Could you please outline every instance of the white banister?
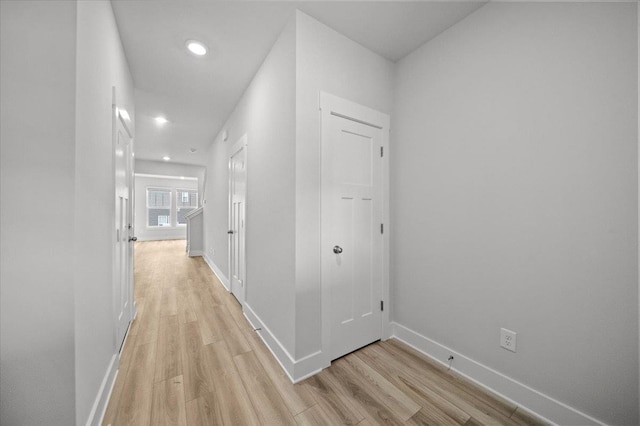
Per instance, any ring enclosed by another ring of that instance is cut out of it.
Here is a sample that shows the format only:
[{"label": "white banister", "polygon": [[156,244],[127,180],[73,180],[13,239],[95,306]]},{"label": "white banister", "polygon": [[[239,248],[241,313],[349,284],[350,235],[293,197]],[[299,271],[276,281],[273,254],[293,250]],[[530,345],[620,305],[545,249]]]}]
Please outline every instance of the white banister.
[{"label": "white banister", "polygon": [[187,242],[186,251],[189,256],[203,256],[203,208],[201,207],[188,213],[185,217],[187,224]]}]

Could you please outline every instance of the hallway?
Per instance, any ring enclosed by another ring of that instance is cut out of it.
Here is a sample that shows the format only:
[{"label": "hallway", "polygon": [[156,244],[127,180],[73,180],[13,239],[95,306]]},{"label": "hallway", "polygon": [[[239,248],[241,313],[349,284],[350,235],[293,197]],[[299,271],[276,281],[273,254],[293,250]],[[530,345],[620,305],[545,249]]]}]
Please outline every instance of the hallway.
[{"label": "hallway", "polygon": [[467,425],[490,424],[538,424],[510,402],[500,399],[454,375],[402,344],[393,340],[372,345],[333,363],[331,368],[295,386],[291,383],[245,318],[233,296],[227,292],[200,257],[188,258],[184,252],[184,240],[136,243],[135,298],[138,305],[138,317],[132,324],[121,361],[121,366],[104,420],[102,425],[215,425],[262,425],[408,424]]}]

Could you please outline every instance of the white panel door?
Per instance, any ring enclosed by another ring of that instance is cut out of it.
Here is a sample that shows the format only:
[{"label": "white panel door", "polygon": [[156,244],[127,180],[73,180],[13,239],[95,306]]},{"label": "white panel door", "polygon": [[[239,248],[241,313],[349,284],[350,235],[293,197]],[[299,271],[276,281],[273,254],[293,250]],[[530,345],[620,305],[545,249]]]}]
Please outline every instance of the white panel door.
[{"label": "white panel door", "polygon": [[322,277],[323,293],[328,291],[328,308],[324,311],[329,317],[329,355],[332,360],[382,338],[381,302],[383,298],[382,283],[383,272],[382,221],[382,168],[381,149],[383,145],[383,132],[381,127],[365,123],[365,117],[349,117],[323,109],[322,124]]},{"label": "white panel door", "polygon": [[133,308],[133,302],[132,261],[132,245],[130,240],[132,225],[132,213],[130,200],[132,168],[131,153],[131,137],[121,115],[116,109],[114,136],[115,166],[115,197],[116,209],[115,214],[116,220],[115,227],[116,235],[114,265],[115,340],[116,347],[120,348],[125,337],[128,326],[132,318]]},{"label": "white panel door", "polygon": [[244,304],[245,290],[245,222],[246,200],[246,188],[247,174],[246,161],[247,139],[245,134],[232,148],[229,163],[229,174],[230,178],[229,185],[230,201],[229,216],[230,220],[229,234],[230,238],[229,247],[229,256],[230,290],[242,306]]}]

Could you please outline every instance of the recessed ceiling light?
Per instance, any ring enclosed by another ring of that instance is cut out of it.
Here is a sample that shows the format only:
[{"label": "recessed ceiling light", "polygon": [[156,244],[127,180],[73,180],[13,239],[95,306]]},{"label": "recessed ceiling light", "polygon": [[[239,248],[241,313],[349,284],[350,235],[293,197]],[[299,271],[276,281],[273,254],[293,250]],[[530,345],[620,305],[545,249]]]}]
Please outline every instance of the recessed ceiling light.
[{"label": "recessed ceiling light", "polygon": [[170,159],[170,157],[169,156],[165,156],[161,158],[165,161],[169,161]]},{"label": "recessed ceiling light", "polygon": [[161,116],[156,116],[155,119],[156,123],[160,125],[166,124],[168,121],[165,117]]},{"label": "recessed ceiling light", "polygon": [[203,43],[196,40],[189,40],[186,42],[186,46],[189,51],[195,55],[199,56],[203,56],[207,53],[207,49],[205,45]]}]

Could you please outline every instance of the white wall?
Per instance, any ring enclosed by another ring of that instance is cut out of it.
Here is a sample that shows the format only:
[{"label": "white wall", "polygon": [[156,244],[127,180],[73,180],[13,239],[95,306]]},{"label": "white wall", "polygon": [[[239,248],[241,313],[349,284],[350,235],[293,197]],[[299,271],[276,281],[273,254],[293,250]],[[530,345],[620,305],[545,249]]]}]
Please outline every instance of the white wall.
[{"label": "white wall", "polygon": [[172,214],[175,213],[176,198],[175,200],[176,189],[198,189],[198,181],[193,179],[185,179],[166,177],[152,177],[135,175],[135,234],[139,241],[186,239],[186,225],[173,227],[147,227],[146,191],[148,187],[157,188],[167,188],[172,190]]},{"label": "white wall", "polygon": [[[229,238],[227,231],[229,230],[228,219],[229,192],[228,187],[228,150],[230,145],[241,136],[242,129],[236,129],[233,134],[234,138],[223,142],[221,134],[217,136],[208,152],[207,173],[204,191],[203,213],[205,258],[217,266],[222,280],[228,282],[228,258]],[[230,124],[229,120],[226,125]]]},{"label": "white wall", "polygon": [[[614,424],[638,424],[638,115],[637,22],[635,4],[490,3],[398,63],[392,141],[392,315],[396,322],[503,374],[602,421]],[[498,346],[500,326],[518,332],[518,353],[510,353]]]},{"label": "white wall", "polygon": [[320,139],[319,92],[323,91],[389,114],[392,108],[393,64],[307,15],[298,11],[296,30],[296,137],[295,176],[296,214],[295,218],[296,270],[296,348],[295,357],[299,359],[320,350],[321,336],[320,283]]},{"label": "white wall", "polygon": [[[0,139],[1,182],[0,267],[0,425],[75,424],[73,239],[74,227],[75,71],[76,8],[74,3],[34,2],[4,2],[0,3]],[[52,207],[43,215],[42,205]]]},{"label": "white wall", "polygon": [[[116,86],[121,105],[133,116],[133,88],[109,1],[91,2],[2,2],[2,77],[2,293],[1,297],[2,333],[2,407],[0,418],[1,424],[83,424],[88,420],[117,350],[114,339],[112,264],[113,231],[115,224],[112,149],[112,86]],[[38,205],[52,206],[44,218]]]},{"label": "white wall", "polygon": [[126,109],[131,117],[135,117],[133,91],[133,83],[124,54],[112,10],[109,1],[82,1],[77,3],[78,23],[77,37],[76,128],[75,196],[76,200],[75,221],[75,266],[76,384],[77,424],[86,424],[103,380],[108,373],[109,364],[120,345],[114,343],[113,274],[113,250],[115,243],[115,208],[112,127],[112,87],[115,87],[117,107]]},{"label": "white wall", "polygon": [[226,143],[219,134],[211,148],[205,199],[205,254],[227,279],[228,221],[228,148],[246,132],[248,136],[247,262],[247,304],[277,341],[269,341],[290,375],[299,376],[292,366],[296,361],[320,350],[321,339],[319,245],[320,142],[319,131],[318,94],[323,90],[386,112],[391,111],[393,64],[302,13],[297,11],[286,27],[225,126],[228,136]]},{"label": "white wall", "polygon": [[224,127],[228,134],[226,143],[219,134],[210,148],[207,169],[211,171],[207,177],[204,211],[205,233],[205,251],[210,260],[227,278],[228,224],[228,149],[246,133],[248,140],[247,163],[246,258],[246,304],[264,323],[286,351],[293,353],[295,294],[294,290],[295,156],[295,20],[290,20],[263,63]]}]

